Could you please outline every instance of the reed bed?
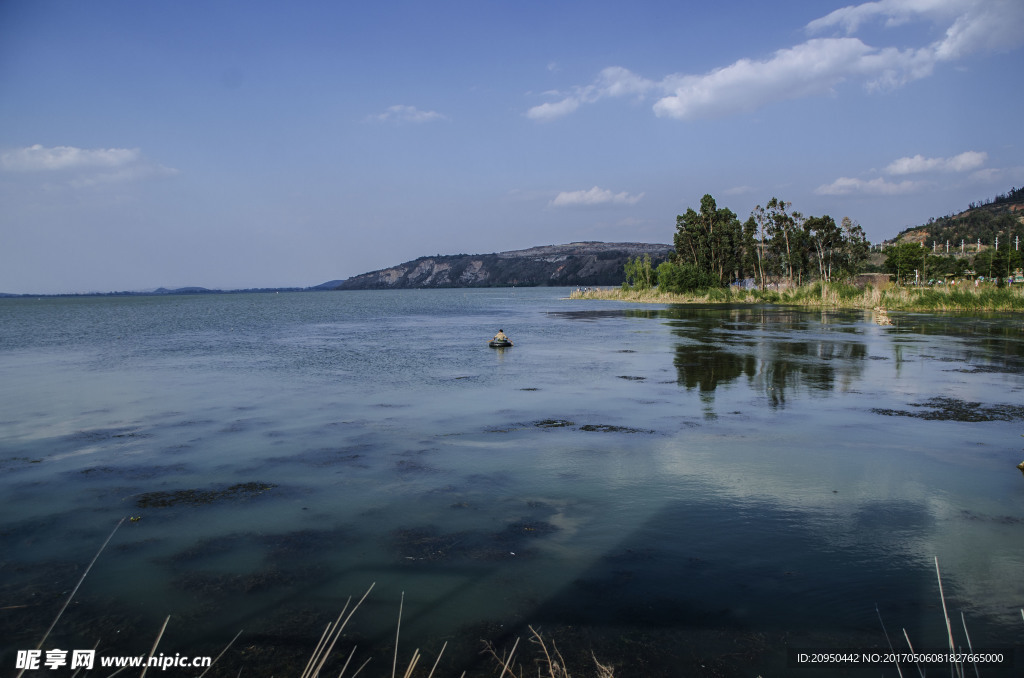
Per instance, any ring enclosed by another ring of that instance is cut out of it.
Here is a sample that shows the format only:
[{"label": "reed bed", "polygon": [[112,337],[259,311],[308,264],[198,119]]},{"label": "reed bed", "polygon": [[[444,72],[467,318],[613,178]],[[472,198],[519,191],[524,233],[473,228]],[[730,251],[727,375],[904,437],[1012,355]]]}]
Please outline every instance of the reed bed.
[{"label": "reed bed", "polygon": [[868,286],[862,289],[848,284],[816,282],[812,284],[789,288],[760,290],[747,290],[735,288],[715,288],[684,294],[665,292],[655,288],[644,290],[615,288],[575,291],[570,295],[570,299],[596,299],[665,304],[767,304],[816,308],[943,312],[1024,312],[1024,286],[1000,288],[987,286],[977,288],[965,286],[953,287],[916,287],[894,286],[883,289]]}]

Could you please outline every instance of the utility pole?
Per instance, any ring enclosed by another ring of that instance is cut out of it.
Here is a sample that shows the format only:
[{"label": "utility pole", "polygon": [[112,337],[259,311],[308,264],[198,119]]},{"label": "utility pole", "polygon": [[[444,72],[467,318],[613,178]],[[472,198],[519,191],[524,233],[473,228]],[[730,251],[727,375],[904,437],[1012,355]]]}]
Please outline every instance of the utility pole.
[{"label": "utility pole", "polygon": [[949,240],[947,240],[946,243],[946,252],[948,255],[949,251]]},{"label": "utility pole", "polygon": [[961,250],[962,256],[965,252],[965,242],[963,238],[961,241]]}]

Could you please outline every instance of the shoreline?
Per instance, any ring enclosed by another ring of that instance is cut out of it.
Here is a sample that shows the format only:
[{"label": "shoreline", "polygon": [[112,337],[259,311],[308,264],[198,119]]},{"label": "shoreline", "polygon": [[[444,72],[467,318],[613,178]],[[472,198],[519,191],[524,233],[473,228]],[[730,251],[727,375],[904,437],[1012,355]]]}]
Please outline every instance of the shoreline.
[{"label": "shoreline", "polygon": [[806,308],[938,312],[1001,312],[1024,313],[1024,285],[1004,288],[988,287],[941,287],[917,288],[894,286],[880,289],[869,286],[862,289],[846,284],[817,282],[809,285],[779,290],[749,290],[730,288],[709,289],[688,294],[662,292],[654,288],[643,290],[619,288],[576,290],[570,294],[569,299],[622,301],[640,303],[721,305],[726,304],[764,304],[776,306],[797,306]]}]

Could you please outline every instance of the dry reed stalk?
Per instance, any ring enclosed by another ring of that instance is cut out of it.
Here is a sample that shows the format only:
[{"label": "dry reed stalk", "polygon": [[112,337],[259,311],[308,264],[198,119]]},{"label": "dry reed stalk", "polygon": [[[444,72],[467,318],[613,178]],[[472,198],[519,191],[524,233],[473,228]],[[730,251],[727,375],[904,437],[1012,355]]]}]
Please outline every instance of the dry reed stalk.
[{"label": "dry reed stalk", "polygon": [[599,673],[597,673],[598,678],[614,678],[614,670],[612,666],[602,665],[597,659],[593,652],[590,653]]},{"label": "dry reed stalk", "polygon": [[339,678],[344,675],[345,672],[355,653],[357,646],[353,646],[348,657],[346,659],[345,663],[342,668],[339,674]]},{"label": "dry reed stalk", "polygon": [[944,618],[946,625],[950,652],[955,652],[955,644],[952,633],[950,621],[945,600],[937,556],[934,558],[938,583]]},{"label": "dry reed stalk", "polygon": [[[888,634],[879,610],[876,603],[876,613],[878,617],[883,630],[883,635],[885,636],[890,652],[894,652],[893,646]],[[899,666],[899,664],[897,661],[896,666],[897,672],[900,678],[902,678],[902,672]]]},{"label": "dry reed stalk", "polygon": [[[36,649],[42,649],[43,644],[50,635],[60,618],[71,603],[72,598],[74,598],[89,572],[89,571],[99,558],[99,555],[114,538],[114,534],[124,522],[126,518],[121,518],[112,530],[110,535],[96,553],[80,578],[68,598],[58,612],[56,617],[53,618],[53,622],[43,635],[43,637],[36,646]],[[26,670],[23,669],[18,672],[16,678],[22,678]]]},{"label": "dry reed stalk", "polygon": [[548,669],[549,678],[571,678],[566,669],[564,660],[553,641],[551,645],[557,659],[553,660],[542,637],[532,626],[528,626],[532,636],[531,641],[540,646],[545,658]]},{"label": "dry reed stalk", "polygon": [[[371,658],[367,658],[363,663],[356,671],[351,678],[356,678],[366,665],[370,662]],[[339,678],[341,678],[341,674],[339,674]]]},{"label": "dry reed stalk", "polygon": [[[314,650],[300,678],[308,678],[311,670],[321,654],[331,631],[332,624],[328,623],[322,635],[320,640]],[[346,609],[351,599],[350,597],[334,625],[339,622]]]},{"label": "dry reed stalk", "polygon": [[[961,613],[961,619],[968,645],[969,654],[973,655],[974,653],[968,630],[966,625],[966,621],[962,610]],[[973,662],[974,666],[975,673],[977,678],[981,678],[977,666],[977,661]]]},{"label": "dry reed stalk", "polygon": [[442,655],[443,655],[447,645],[447,641],[445,641],[443,645],[427,678],[432,678]]},{"label": "dry reed stalk", "polygon": [[243,630],[239,630],[239,631],[236,635],[218,655],[212,661],[210,665],[198,678],[203,678],[206,674],[228,650],[238,638],[242,634]]},{"label": "dry reed stalk", "polygon": [[[348,622],[355,613],[374,587],[373,582],[349,613],[344,617],[352,598],[350,596],[333,626],[329,625],[313,653],[301,678],[317,678],[321,669],[326,662],[334,646]],[[325,643],[329,639],[329,644]]]},{"label": "dry reed stalk", "polygon": [[414,669],[418,662],[421,656],[417,648],[414,652],[409,664],[404,674],[403,673],[403,678],[410,678]]},{"label": "dry reed stalk", "polygon": [[404,590],[401,595],[398,619],[396,626],[396,632],[394,653],[392,673],[392,678],[396,677],[395,676],[397,665],[397,659],[399,643],[399,636],[402,614],[404,603]]},{"label": "dry reed stalk", "polygon": [[506,661],[502,667],[502,670],[498,678],[504,678],[505,673],[508,672],[515,678],[514,673],[510,672],[508,667],[511,663],[517,646],[520,638],[517,638],[512,648]]},{"label": "dry reed stalk", "polygon": [[[908,635],[904,627],[903,633],[909,648],[912,654],[916,654],[914,650]],[[922,670],[919,664],[915,661],[915,665],[918,671],[920,678],[925,678],[925,674]]]},{"label": "dry reed stalk", "polygon": [[170,619],[170,615],[168,615],[165,620],[157,637],[148,655],[139,678],[144,678],[149,668],[149,662],[155,653],[165,631]]}]

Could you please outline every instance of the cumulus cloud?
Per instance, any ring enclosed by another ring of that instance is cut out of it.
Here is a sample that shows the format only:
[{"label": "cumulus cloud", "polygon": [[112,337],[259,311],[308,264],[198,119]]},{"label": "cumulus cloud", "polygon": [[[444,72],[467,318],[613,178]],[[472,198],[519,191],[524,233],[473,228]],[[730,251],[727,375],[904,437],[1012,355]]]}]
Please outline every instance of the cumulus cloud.
[{"label": "cumulus cloud", "polygon": [[820,186],[815,190],[815,194],[837,196],[855,194],[878,195],[901,195],[915,192],[923,186],[920,182],[905,180],[898,183],[890,182],[881,177],[870,180],[856,178],[840,177],[830,184]]},{"label": "cumulus cloud", "polygon": [[382,113],[373,116],[376,120],[388,122],[411,123],[423,123],[448,119],[443,115],[435,111],[424,111],[419,109],[414,106],[404,105],[395,105],[389,107]]},{"label": "cumulus cloud", "polygon": [[661,87],[671,93],[657,101],[652,108],[657,116],[684,119],[716,116],[744,110],[752,110],[770,102],[826,92],[859,70],[858,64],[871,55],[872,49],[856,38],[812,39],[794,47],[777,51],[771,58],[760,61],[745,59],[703,75],[675,75],[667,77]]},{"label": "cumulus cloud", "polygon": [[887,174],[900,175],[937,171],[946,172],[965,172],[974,170],[982,166],[987,159],[987,152],[968,151],[949,158],[926,158],[919,154],[912,157],[903,157],[892,162],[886,169]]},{"label": "cumulus cloud", "polygon": [[[978,170],[988,159],[987,152],[967,151],[954,156],[948,157],[925,157],[919,154],[896,159],[887,166],[884,171],[888,175],[901,176],[928,173],[958,173],[973,172],[972,177],[979,177],[987,170]],[[815,192],[821,195],[849,195],[854,194],[877,195],[898,195],[915,192],[927,186],[925,182],[908,180],[893,182],[881,177],[869,180],[845,177],[841,177],[830,184],[818,187]]]},{"label": "cumulus cloud", "polygon": [[550,204],[556,207],[588,206],[607,205],[632,205],[641,200],[644,194],[631,195],[626,192],[614,193],[612,191],[595,186],[591,189],[559,193]]},{"label": "cumulus cloud", "polygon": [[[702,74],[675,73],[654,81],[619,67],[605,68],[592,83],[557,94],[561,99],[531,107],[525,115],[536,120],[550,120],[568,115],[582,106],[608,97],[634,96],[641,99],[654,94],[653,112],[658,116],[683,120],[721,116],[755,109],[769,103],[831,93],[841,82],[860,82],[868,91],[892,89],[931,75],[938,64],[957,60],[976,52],[1015,48],[1024,43],[1024,3],[1019,0],[883,0],[840,8],[805,26],[812,35],[834,28],[842,29],[846,35],[811,38],[795,46],[779,49],[765,59],[744,58]],[[905,48],[872,46],[851,35],[864,23],[881,18],[888,27],[912,21],[926,21],[948,26],[941,38],[930,43]]]}]

